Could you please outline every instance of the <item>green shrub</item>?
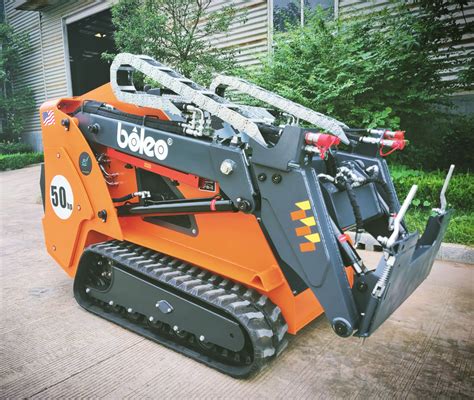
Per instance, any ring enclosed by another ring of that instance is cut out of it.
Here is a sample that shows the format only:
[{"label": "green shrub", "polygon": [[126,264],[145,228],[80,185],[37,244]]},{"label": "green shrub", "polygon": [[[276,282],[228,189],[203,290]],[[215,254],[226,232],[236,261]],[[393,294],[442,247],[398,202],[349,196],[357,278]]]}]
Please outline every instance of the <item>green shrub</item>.
[{"label": "green shrub", "polygon": [[263,68],[248,72],[249,79],[268,89],[317,111],[333,116],[353,127],[373,127],[400,128],[407,131],[407,138],[413,143],[396,158],[413,167],[421,167],[430,169],[445,168],[449,162],[456,161],[459,170],[470,168],[472,157],[471,145],[465,146],[465,140],[471,141],[472,121],[453,114],[449,95],[460,89],[469,91],[473,83],[466,79],[446,80],[441,77],[446,70],[463,70],[473,61],[473,51],[466,51],[465,57],[441,57],[446,51],[447,42],[453,47],[459,44],[465,29],[455,22],[455,15],[462,10],[464,2],[460,0],[449,2],[417,0],[418,13],[413,9],[412,2],[393,1],[399,8],[346,19],[335,20],[317,12],[306,15],[304,27],[292,27],[286,32],[275,35],[275,47],[272,59],[265,62]]},{"label": "green shrub", "polygon": [[[418,185],[418,190],[412,206],[418,209],[427,210],[434,208],[439,207],[439,195],[445,179],[447,171],[426,172],[405,168],[407,167],[394,165],[390,167],[392,178],[399,197],[402,201],[409,191],[412,185]],[[467,212],[474,212],[474,175],[469,173],[453,174],[446,196],[449,205],[457,210]]]},{"label": "green shrub", "polygon": [[403,164],[415,169],[421,168],[427,170],[448,169],[451,163],[456,163],[456,171],[473,171],[474,163],[474,153],[471,149],[474,121],[474,115],[464,115],[453,114],[444,116],[443,120],[438,119],[433,122],[425,119],[421,119],[411,124],[412,127],[407,131],[407,138],[411,142],[402,152],[396,152],[390,156],[390,160]]},{"label": "green shrub", "polygon": [[19,169],[31,164],[39,163],[43,161],[43,153],[18,153],[16,154],[4,154],[0,155],[0,171]]},{"label": "green shrub", "polygon": [[[447,171],[426,172],[412,169],[398,165],[392,165],[390,169],[394,184],[401,202],[414,184],[418,185],[418,191],[405,217],[410,231],[418,230],[420,233],[424,232],[432,208],[436,208],[440,206],[439,196]],[[458,173],[453,175],[446,194],[449,207],[453,207],[455,211],[447,230],[444,242],[464,244],[474,246],[474,174]]]},{"label": "green shrub", "polygon": [[24,130],[29,114],[34,108],[34,99],[32,95],[32,90],[21,81],[19,73],[23,55],[28,53],[30,47],[27,35],[15,32],[12,27],[5,23],[0,22],[0,43],[1,47],[0,56],[0,124],[2,124],[0,131],[3,140],[17,140]]},{"label": "green shrub", "polygon": [[32,147],[29,145],[25,143],[19,142],[0,142],[0,154],[7,154],[24,153],[28,153],[32,152]]}]

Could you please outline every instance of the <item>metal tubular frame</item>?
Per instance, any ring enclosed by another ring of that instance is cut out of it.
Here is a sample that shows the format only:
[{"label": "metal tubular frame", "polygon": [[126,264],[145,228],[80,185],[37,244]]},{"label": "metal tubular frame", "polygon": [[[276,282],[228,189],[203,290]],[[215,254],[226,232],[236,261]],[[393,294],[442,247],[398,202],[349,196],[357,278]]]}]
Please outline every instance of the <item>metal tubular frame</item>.
[{"label": "metal tubular frame", "polygon": [[224,75],[217,75],[211,83],[210,88],[213,92],[217,92],[220,88],[224,88],[228,87],[251,96],[255,98],[307,122],[324,129],[341,139],[345,144],[349,144],[349,140],[344,132],[344,128],[348,128],[345,124],[335,119],[296,103],[279,95],[262,88],[243,79]]}]

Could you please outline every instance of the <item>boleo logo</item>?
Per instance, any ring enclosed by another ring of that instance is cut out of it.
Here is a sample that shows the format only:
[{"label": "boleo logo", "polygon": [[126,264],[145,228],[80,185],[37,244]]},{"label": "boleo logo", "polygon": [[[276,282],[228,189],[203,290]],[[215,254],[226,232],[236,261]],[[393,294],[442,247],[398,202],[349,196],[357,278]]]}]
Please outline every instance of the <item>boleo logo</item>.
[{"label": "boleo logo", "polygon": [[135,126],[130,134],[122,127],[122,123],[119,121],[117,129],[117,143],[120,148],[125,149],[127,148],[133,152],[150,157],[155,157],[159,160],[165,160],[168,155],[168,145],[165,140],[156,140],[149,136],[145,136],[145,128],[141,127],[139,135],[136,127]]}]

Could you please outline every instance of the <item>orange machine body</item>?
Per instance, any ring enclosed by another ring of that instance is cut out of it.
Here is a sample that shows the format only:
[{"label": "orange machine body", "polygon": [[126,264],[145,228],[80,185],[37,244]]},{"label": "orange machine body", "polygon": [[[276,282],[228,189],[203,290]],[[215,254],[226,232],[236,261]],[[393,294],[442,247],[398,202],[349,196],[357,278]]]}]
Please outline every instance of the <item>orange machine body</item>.
[{"label": "orange machine body", "polygon": [[[121,102],[114,97],[110,85],[107,84],[80,97],[50,101],[42,105],[40,113],[54,111],[54,123],[43,127],[43,138],[45,162],[45,215],[43,225],[48,252],[70,276],[74,276],[84,248],[91,244],[110,239],[125,240],[178,258],[255,289],[266,296],[281,309],[292,335],[324,312],[318,301],[310,289],[294,295],[277,262],[255,216],[239,212],[195,214],[198,235],[192,236],[161,226],[148,223],[138,216],[118,218],[112,198],[120,197],[137,190],[136,174],[127,161],[125,154],[109,149],[102,149],[110,158],[110,172],[118,174],[116,187],[107,185],[92,151],[77,125],[77,121],[67,114],[79,107],[84,100],[93,100],[107,103],[124,112],[139,115],[152,115],[162,119],[169,119],[161,110],[139,107]],[[67,219],[59,218],[54,212],[51,200],[51,182],[56,175],[63,175],[72,186],[73,198],[70,205],[71,213]],[[171,170],[136,158],[136,167],[156,171],[172,174],[180,183],[177,188],[185,198],[203,197],[203,193],[193,182],[197,177]],[[91,156],[92,169],[89,175],[81,174],[78,158],[85,152]],[[100,210],[106,210],[108,218],[105,223],[98,215]],[[67,129],[60,122],[66,118],[70,121]],[[352,285],[352,271],[348,270],[349,279]]]}]

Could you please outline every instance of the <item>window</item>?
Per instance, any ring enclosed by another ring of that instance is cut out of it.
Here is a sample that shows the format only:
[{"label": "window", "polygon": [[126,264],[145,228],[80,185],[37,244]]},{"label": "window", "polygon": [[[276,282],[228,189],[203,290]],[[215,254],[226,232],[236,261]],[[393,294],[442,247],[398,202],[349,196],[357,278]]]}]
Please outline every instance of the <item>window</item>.
[{"label": "window", "polygon": [[67,24],[67,34],[72,87],[72,95],[81,95],[101,85],[110,81],[109,63],[100,58],[103,52],[115,53],[115,49],[111,11],[108,9],[71,23]]},{"label": "window", "polygon": [[304,24],[304,9],[314,9],[318,6],[324,9],[328,9],[333,10],[334,4],[334,0],[273,0],[273,25],[275,31],[282,31],[286,30],[286,26],[290,25]]}]

